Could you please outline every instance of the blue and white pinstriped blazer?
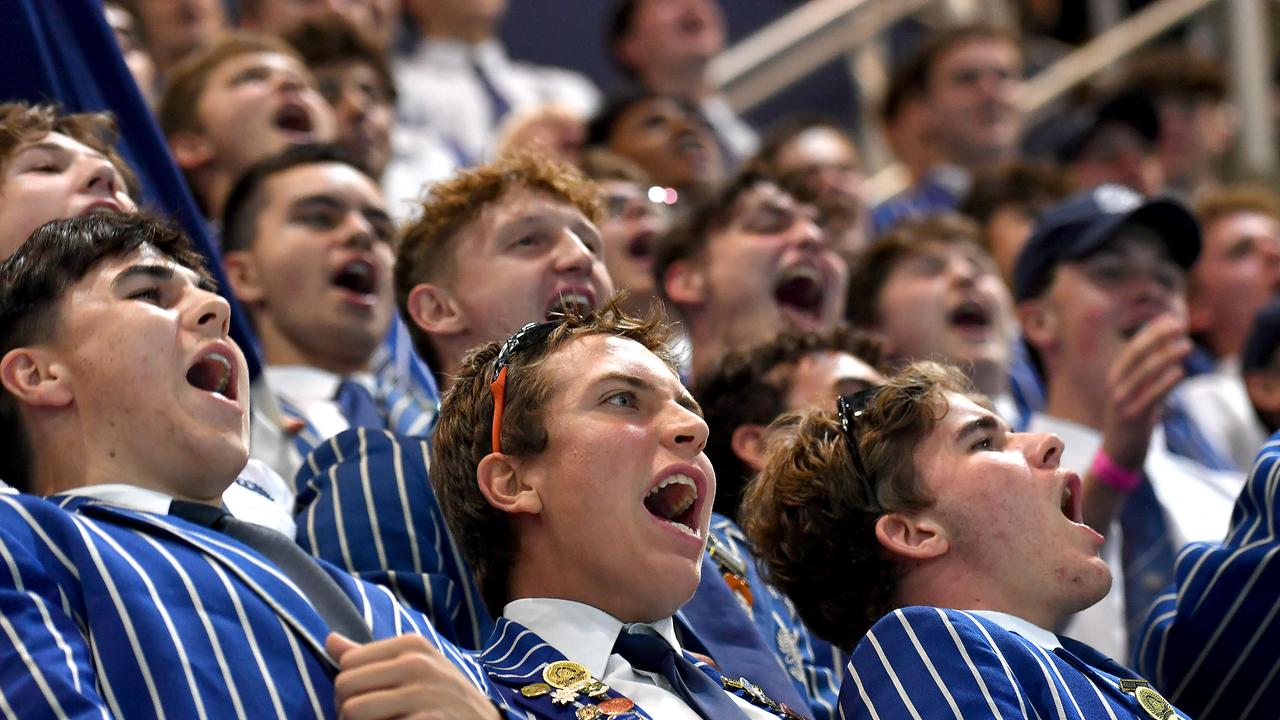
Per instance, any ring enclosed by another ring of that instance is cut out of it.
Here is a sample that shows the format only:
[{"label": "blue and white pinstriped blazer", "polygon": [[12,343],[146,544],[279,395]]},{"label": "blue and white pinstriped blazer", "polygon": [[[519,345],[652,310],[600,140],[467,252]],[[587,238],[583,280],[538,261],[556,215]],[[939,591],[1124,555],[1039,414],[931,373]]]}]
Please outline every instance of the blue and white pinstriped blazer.
[{"label": "blue and white pinstriped blazer", "polygon": [[390,589],[402,603],[428,614],[438,631],[452,642],[470,651],[482,648],[492,630],[494,621],[484,604],[470,568],[450,536],[428,477],[429,447],[425,439],[399,436],[391,432],[359,428],[346,431],[321,444],[305,461],[296,478],[298,543],[307,551],[334,564],[363,579]]},{"label": "blue and white pinstriped blazer", "polygon": [[879,620],[854,649],[840,695],[840,714],[844,719],[864,718],[964,719],[981,718],[1061,720],[1122,720],[1151,717],[1139,706],[1134,695],[1121,690],[1118,680],[1139,678],[1089,648],[1051,651],[975,613],[932,607],[910,607],[892,612]]},{"label": "blue and white pinstriped blazer", "polygon": [[1176,561],[1174,585],[1150,609],[1134,652],[1136,666],[1169,692],[1170,699],[1198,718],[1271,720],[1280,716],[1280,576],[1280,432],[1263,445],[1234,508],[1228,533],[1223,543],[1192,543],[1184,548]]},{"label": "blue and white pinstriped blazer", "polygon": [[[333,718],[334,666],[322,648],[329,628],[292,583],[260,555],[226,536],[172,517],[124,509],[81,497],[39,497],[0,494],[0,659],[0,715],[24,718],[279,718]],[[354,579],[333,567],[321,564],[361,610],[376,639],[412,632],[423,634],[481,690],[495,696],[475,661],[438,636],[425,616],[399,605],[386,590]]]}]

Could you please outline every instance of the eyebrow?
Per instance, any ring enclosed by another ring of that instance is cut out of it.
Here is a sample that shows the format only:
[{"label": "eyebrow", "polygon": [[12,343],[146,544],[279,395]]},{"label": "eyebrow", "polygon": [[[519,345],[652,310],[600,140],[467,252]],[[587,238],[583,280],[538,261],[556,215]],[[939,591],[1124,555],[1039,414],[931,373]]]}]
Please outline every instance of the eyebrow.
[{"label": "eyebrow", "polygon": [[[38,150],[59,153],[63,155],[71,155],[71,150],[59,144],[49,141],[41,141],[20,148],[17,152],[21,153],[33,150]],[[101,153],[88,147],[88,152],[84,153],[89,157],[110,162],[108,158]]]},{"label": "eyebrow", "polygon": [[[635,375],[623,372],[612,372],[597,378],[593,384],[600,384],[610,382],[620,382],[635,389],[654,394],[660,394],[660,389],[653,383]],[[700,417],[704,417],[703,411],[699,403],[682,387],[676,399],[677,403]]]},{"label": "eyebrow", "polygon": [[[297,199],[291,205],[295,208],[310,205],[321,205],[340,211],[346,210],[348,204],[329,194],[314,194]],[[357,208],[364,216],[371,216],[381,222],[391,222],[391,216],[387,211],[377,206],[364,203],[358,203]]]},{"label": "eyebrow", "polygon": [[960,444],[969,436],[976,433],[984,431],[996,431],[1001,432],[1006,430],[1002,421],[998,419],[995,415],[987,414],[965,423],[955,434],[955,441]]},{"label": "eyebrow", "polygon": [[[178,271],[173,265],[155,264],[138,264],[129,267],[120,273],[112,280],[111,287],[113,291],[117,291],[120,286],[137,277],[143,277],[163,282],[171,282],[179,275]],[[217,285],[207,274],[182,266],[185,269],[190,271],[196,277],[192,285],[209,292],[217,292]]]}]

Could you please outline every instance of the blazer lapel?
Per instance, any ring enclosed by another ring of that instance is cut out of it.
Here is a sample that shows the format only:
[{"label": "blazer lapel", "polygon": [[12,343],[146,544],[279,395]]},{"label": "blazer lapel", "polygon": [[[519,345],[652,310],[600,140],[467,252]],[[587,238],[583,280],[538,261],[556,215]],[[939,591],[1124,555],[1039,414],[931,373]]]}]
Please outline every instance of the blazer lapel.
[{"label": "blazer lapel", "polygon": [[742,677],[736,679],[725,676],[695,655],[686,651],[685,656],[727,692],[787,720],[804,720],[805,716],[785,702],[780,702],[768,695],[761,687]]},{"label": "blazer lapel", "polygon": [[335,672],[338,667],[324,650],[324,641],[328,634],[328,627],[293,583],[272,564],[253,550],[215,531],[168,516],[135,511],[103,503],[89,501],[63,505],[79,514],[119,525],[126,525],[140,531],[169,538],[198,550],[239,580],[242,585],[268,605]]},{"label": "blazer lapel", "polygon": [[[553,699],[554,688],[548,688],[543,672],[548,665],[567,660],[562,654],[529,629],[506,618],[499,618],[488,645],[477,658],[494,684],[499,686],[512,704],[520,707],[537,717],[549,720],[575,720],[582,717],[592,717],[592,711],[583,709],[611,702],[615,704],[631,701],[610,688],[594,696],[576,692],[573,700],[561,703]],[[637,718],[651,718],[639,707],[634,705],[628,713],[615,715],[622,720]]]}]

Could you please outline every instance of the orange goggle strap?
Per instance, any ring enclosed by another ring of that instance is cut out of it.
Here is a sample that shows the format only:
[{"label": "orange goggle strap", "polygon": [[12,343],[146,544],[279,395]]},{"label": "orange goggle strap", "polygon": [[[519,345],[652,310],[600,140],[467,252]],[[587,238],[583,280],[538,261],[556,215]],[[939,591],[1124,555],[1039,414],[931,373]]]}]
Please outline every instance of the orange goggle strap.
[{"label": "orange goggle strap", "polygon": [[494,399],[494,410],[492,426],[492,450],[495,454],[501,452],[500,438],[501,434],[501,421],[505,405],[505,395],[507,372],[508,368],[503,366],[497,377],[489,386]]}]

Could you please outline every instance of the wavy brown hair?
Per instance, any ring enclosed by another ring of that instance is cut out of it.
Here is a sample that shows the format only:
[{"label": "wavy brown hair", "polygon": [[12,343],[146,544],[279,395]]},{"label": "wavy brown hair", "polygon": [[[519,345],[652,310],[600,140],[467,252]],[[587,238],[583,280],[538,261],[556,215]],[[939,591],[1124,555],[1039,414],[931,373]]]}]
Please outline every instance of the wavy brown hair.
[{"label": "wavy brown hair", "polygon": [[764,471],[747,486],[741,510],[742,526],[755,547],[769,579],[792,600],[806,625],[820,636],[849,652],[876,621],[896,606],[898,583],[905,568],[882,547],[875,534],[876,521],[886,512],[916,512],[933,504],[916,470],[915,450],[947,412],[946,392],[972,395],[971,385],[960,370],[928,361],[908,365],[877,392],[854,426],[857,444],[876,497],[866,498],[834,406],[784,415],[771,426],[768,460]]},{"label": "wavy brown hair", "polygon": [[[508,515],[489,504],[479,489],[476,472],[481,460],[491,453],[494,400],[490,387],[494,362],[504,342],[493,341],[476,348],[465,357],[458,374],[443,397],[434,434],[433,457],[430,471],[431,481],[448,527],[474,572],[484,600],[491,611],[499,612],[508,599],[508,576],[518,554]],[[641,319],[628,315],[619,306],[620,297],[615,295],[608,303],[589,314],[581,316],[568,307],[565,321],[542,343],[511,354],[507,366],[506,391],[500,442],[504,454],[519,457],[535,456],[545,449],[548,441],[547,420],[543,412],[557,386],[556,378],[546,371],[546,363],[574,339],[592,335],[611,335],[639,342],[675,372],[677,368],[667,349],[671,334],[665,318],[658,310]],[[595,442],[590,438],[580,438],[581,443]]]}]

